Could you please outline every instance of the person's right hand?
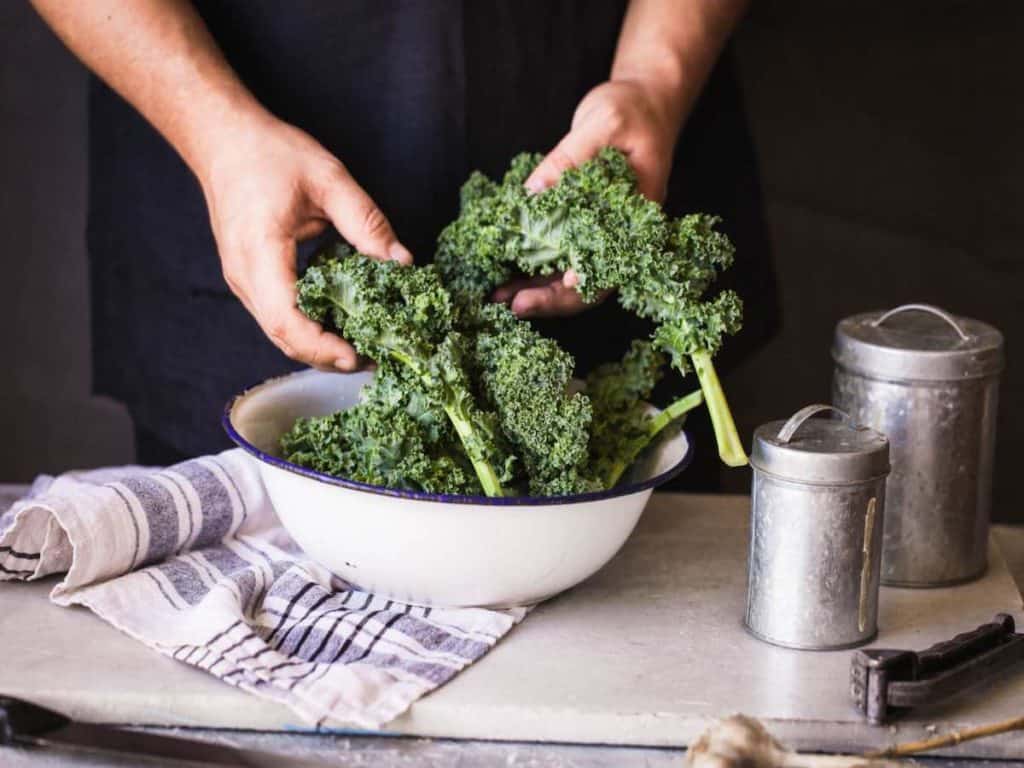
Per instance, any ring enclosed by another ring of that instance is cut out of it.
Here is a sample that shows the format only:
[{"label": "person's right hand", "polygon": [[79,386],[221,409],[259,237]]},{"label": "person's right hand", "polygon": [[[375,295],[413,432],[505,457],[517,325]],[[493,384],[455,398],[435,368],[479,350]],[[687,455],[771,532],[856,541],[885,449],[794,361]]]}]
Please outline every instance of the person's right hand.
[{"label": "person's right hand", "polygon": [[304,316],[296,307],[296,242],[315,236],[331,224],[358,251],[380,259],[412,264],[411,253],[399,242],[385,215],[346,170],[345,166],[306,133],[268,116],[258,124],[249,123],[209,143],[210,158],[199,173],[227,285],[254,317],[266,335],[290,358],[322,369],[352,371],[359,365],[355,350],[345,341]]}]

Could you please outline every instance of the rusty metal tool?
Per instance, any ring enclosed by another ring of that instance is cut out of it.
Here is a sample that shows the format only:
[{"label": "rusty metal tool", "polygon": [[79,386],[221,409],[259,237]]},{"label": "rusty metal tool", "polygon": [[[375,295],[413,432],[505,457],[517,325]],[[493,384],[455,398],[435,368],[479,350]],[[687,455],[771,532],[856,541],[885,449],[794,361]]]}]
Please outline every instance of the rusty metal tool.
[{"label": "rusty metal tool", "polygon": [[1006,670],[1024,658],[1024,633],[1016,633],[1013,616],[1000,613],[990,622],[920,652],[884,649],[865,649],[854,652],[851,664],[850,687],[855,705],[872,724],[882,724],[926,703],[930,705],[953,696]]}]

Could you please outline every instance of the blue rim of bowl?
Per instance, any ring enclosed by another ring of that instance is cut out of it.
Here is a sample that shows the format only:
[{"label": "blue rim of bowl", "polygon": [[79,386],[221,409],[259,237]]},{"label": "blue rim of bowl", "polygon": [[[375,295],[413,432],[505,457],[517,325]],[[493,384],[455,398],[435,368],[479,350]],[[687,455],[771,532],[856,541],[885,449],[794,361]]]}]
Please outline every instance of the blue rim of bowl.
[{"label": "blue rim of bowl", "polygon": [[221,420],[222,427],[233,442],[250,455],[263,462],[277,468],[331,485],[368,493],[406,499],[454,504],[468,504],[502,506],[546,506],[595,501],[629,495],[655,488],[678,475],[689,466],[693,459],[694,449],[689,433],[682,430],[688,448],[682,458],[668,469],[646,480],[605,490],[579,494],[555,496],[526,496],[494,497],[478,495],[445,494],[392,488],[366,483],[324,473],[310,469],[265,452],[253,445],[236,430],[231,420],[231,414],[237,403],[250,389],[230,399],[224,409]]}]

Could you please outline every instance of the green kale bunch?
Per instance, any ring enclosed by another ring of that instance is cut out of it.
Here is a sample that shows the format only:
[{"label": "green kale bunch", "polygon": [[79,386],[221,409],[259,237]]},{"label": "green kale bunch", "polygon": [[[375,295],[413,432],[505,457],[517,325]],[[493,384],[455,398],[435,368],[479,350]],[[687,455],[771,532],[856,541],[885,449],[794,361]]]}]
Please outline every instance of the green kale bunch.
[{"label": "green kale bunch", "polygon": [[[716,228],[717,218],[698,214],[673,219],[637,192],[635,176],[622,153],[608,148],[593,159],[564,173],[558,185],[540,194],[529,194],[522,185],[541,157],[524,154],[515,158],[500,184],[474,172],[461,191],[461,215],[441,232],[435,265],[413,268],[375,261],[339,245],[321,257],[298,281],[298,306],[306,315],[348,339],[360,354],[379,362],[377,373],[356,407],[326,417],[299,419],[281,441],[283,456],[303,466],[369,483],[424,491],[495,496],[576,494],[614,487],[652,441],[702,403],[707,404],[723,462],[736,467],[747,462],[712,361],[725,335],[737,332],[741,322],[741,302],[731,291],[705,296],[720,271],[732,264],[734,247]],[[570,355],[504,306],[488,303],[491,290],[518,273],[540,274],[574,269],[581,295],[588,301],[611,289],[625,308],[657,323],[652,339],[635,341],[621,361],[598,367],[580,387]],[[684,375],[694,370],[701,387],[659,412],[646,404],[668,361]]]},{"label": "green kale bunch", "polygon": [[[394,262],[377,262],[351,252],[346,246],[338,245],[331,256],[310,267],[298,282],[298,304],[300,311],[346,338],[360,354],[380,362],[391,361],[402,370],[402,379],[428,407],[443,411],[487,494],[502,495],[503,484],[514,478],[516,460],[498,426],[495,412],[481,408],[472,392],[472,382],[467,369],[470,344],[454,327],[454,311],[450,297],[433,268],[405,268]],[[286,436],[285,452],[297,437],[294,430]],[[305,454],[295,453],[297,463],[304,463]],[[394,413],[399,408],[387,412],[391,419],[402,418]]]},{"label": "green kale bunch", "polygon": [[355,407],[323,417],[300,418],[281,439],[282,455],[296,464],[367,483],[439,493],[548,496],[581,493],[611,488],[651,439],[694,405],[692,397],[652,418],[642,403],[656,381],[664,359],[648,342],[638,342],[621,363],[606,365],[593,374],[582,391],[573,382],[574,363],[570,355],[501,305],[453,300],[434,267],[407,267],[371,260],[340,245],[308,269],[298,284],[298,305],[305,314],[346,337],[360,353],[378,361],[378,370]]},{"label": "green kale bunch", "polygon": [[540,496],[578,493],[603,489],[589,475],[588,448],[592,422],[591,403],[585,394],[570,391],[575,361],[556,342],[537,333],[528,322],[517,319],[506,306],[476,304],[463,310],[461,325],[467,335],[474,339],[471,368],[476,380],[481,401],[497,414],[499,424],[521,461],[531,494]]},{"label": "green kale bunch", "polygon": [[591,400],[594,416],[589,449],[591,469],[603,487],[613,487],[643,451],[665,428],[679,423],[680,419],[703,401],[702,392],[698,390],[680,399],[655,414],[646,402],[663,374],[664,356],[651,342],[636,340],[620,362],[599,366],[586,379],[586,391]]},{"label": "green kale bunch", "polygon": [[585,300],[594,300],[602,291],[616,290],[622,306],[659,324],[652,341],[682,374],[695,371],[713,423],[722,461],[731,466],[741,466],[747,461],[712,361],[725,336],[740,329],[742,309],[738,295],[727,290],[710,299],[704,296],[720,271],[732,265],[735,250],[726,236],[716,230],[716,217],[696,214],[673,220],[637,191],[635,175],[622,152],[609,148],[579,167],[565,171],[557,185],[539,194],[529,193],[522,184],[541,158],[537,155],[522,154],[515,158],[500,184],[474,172],[461,191],[461,215],[441,232],[436,263],[458,306],[481,302],[497,286],[517,273],[542,274],[573,269],[579,277],[578,289]]},{"label": "green kale bunch", "polygon": [[411,386],[407,375],[398,364],[386,360],[379,365],[373,382],[365,388],[359,405],[322,418],[300,418],[281,440],[282,453],[292,462],[326,473],[386,487],[415,489],[436,493],[476,494],[481,492],[481,484],[466,453],[459,449],[458,438],[443,408],[438,407],[416,386]]}]

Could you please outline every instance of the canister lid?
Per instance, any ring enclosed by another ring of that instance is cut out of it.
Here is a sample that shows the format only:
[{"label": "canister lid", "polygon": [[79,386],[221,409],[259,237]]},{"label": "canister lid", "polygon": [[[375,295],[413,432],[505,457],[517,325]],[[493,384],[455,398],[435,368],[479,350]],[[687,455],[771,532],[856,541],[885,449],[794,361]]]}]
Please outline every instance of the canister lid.
[{"label": "canister lid", "polygon": [[846,369],[872,377],[898,381],[945,381],[994,375],[1002,369],[1004,360],[1004,344],[1002,334],[992,326],[974,319],[953,316],[936,307],[920,304],[907,304],[885,312],[879,311],[855,315],[842,320],[836,328],[833,352],[835,362]]},{"label": "canister lid", "polygon": [[[889,474],[889,442],[884,435],[872,429],[853,424],[846,413],[829,405],[818,404],[806,407],[787,420],[774,421],[761,426],[755,431],[750,463],[756,470],[797,482],[820,484],[857,483]],[[843,419],[810,418],[818,413],[830,410],[839,414]]]}]

